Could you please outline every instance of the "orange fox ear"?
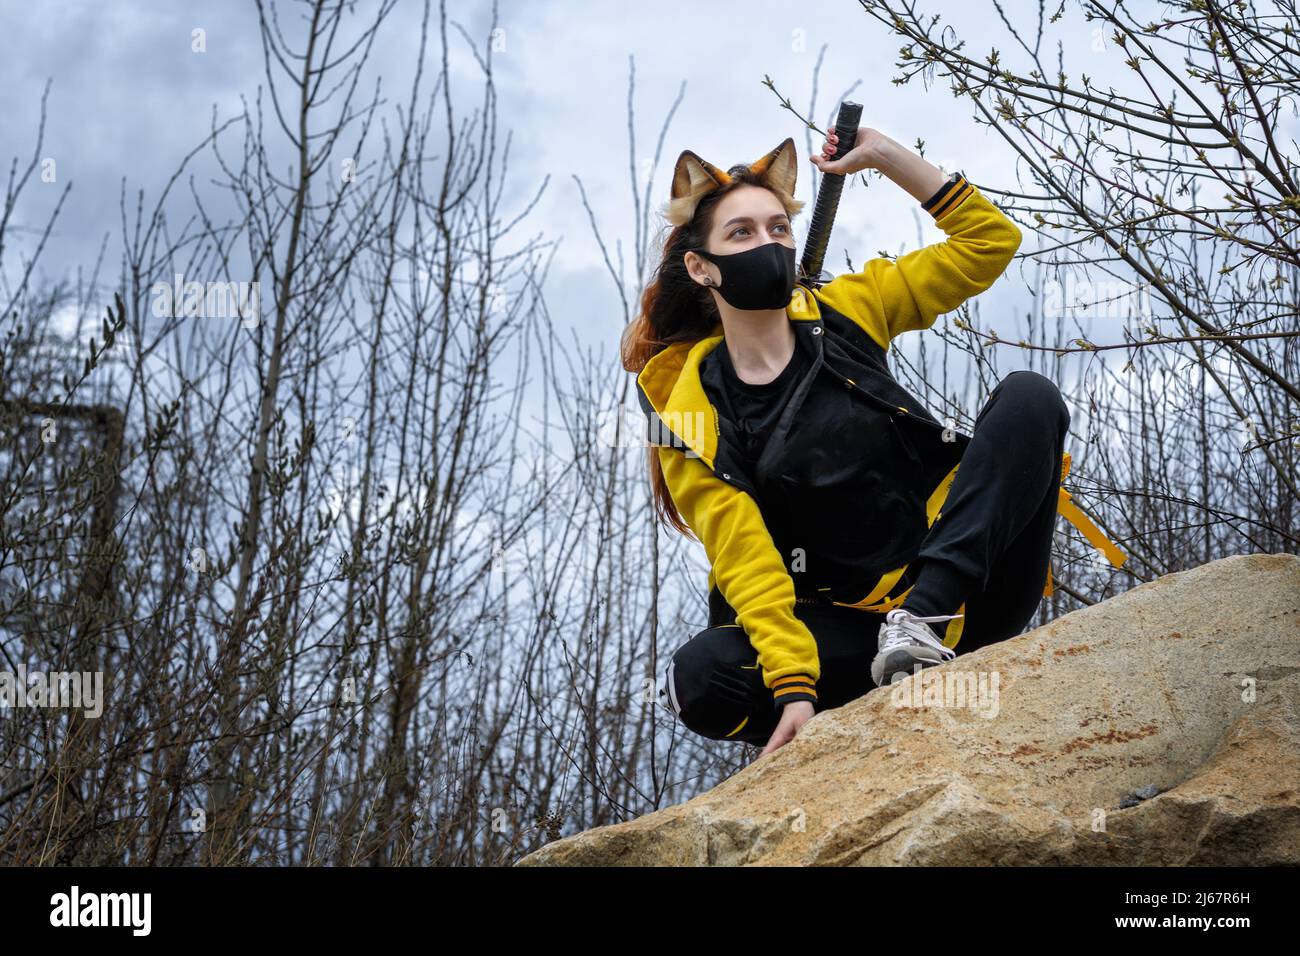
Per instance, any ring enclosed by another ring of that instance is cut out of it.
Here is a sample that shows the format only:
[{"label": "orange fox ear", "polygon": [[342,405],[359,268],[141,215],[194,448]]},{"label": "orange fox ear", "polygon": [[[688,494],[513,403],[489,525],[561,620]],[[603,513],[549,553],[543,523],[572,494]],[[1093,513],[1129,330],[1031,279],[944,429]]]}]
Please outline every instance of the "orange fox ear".
[{"label": "orange fox ear", "polygon": [[690,150],[683,150],[675,164],[671,189],[671,199],[661,211],[671,225],[680,226],[690,221],[701,198],[715,189],[730,182],[731,178],[728,173],[703,159]]},{"label": "orange fox ear", "polygon": [[787,137],[780,145],[749,165],[750,170],[760,176],[770,188],[787,198],[787,202],[793,201],[797,175],[797,157],[793,138]]},{"label": "orange fox ear", "polygon": [[[679,226],[691,221],[700,200],[711,191],[732,181],[731,174],[746,168],[743,164],[725,171],[706,161],[690,150],[684,150],[676,163],[672,180],[671,199],[661,210],[670,225]],[[781,144],[749,165],[748,170],[755,174],[780,197],[789,216],[794,217],[805,204],[794,198],[797,174],[797,157],[793,138],[787,137]]]}]

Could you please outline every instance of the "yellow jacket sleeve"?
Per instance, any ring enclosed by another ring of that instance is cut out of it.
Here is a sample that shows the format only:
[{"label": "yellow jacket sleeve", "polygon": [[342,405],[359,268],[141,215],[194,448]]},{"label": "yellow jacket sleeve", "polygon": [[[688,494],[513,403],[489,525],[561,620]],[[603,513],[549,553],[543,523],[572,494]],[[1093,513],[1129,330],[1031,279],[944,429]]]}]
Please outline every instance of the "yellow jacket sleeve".
[{"label": "yellow jacket sleeve", "polygon": [[659,447],[659,458],[668,488],[679,513],[704,546],[717,585],[758,654],[764,683],[772,691],[777,708],[793,700],[817,701],[815,684],[821,674],[817,646],[811,631],[794,615],[795,597],[794,584],[765,525],[758,505],[752,496],[717,477],[702,459],[687,456],[682,449]]},{"label": "yellow jacket sleeve", "polygon": [[891,339],[905,331],[928,329],[938,316],[955,309],[967,300],[989,288],[1004,272],[1022,241],[1021,230],[975,187],[959,173],[923,205],[946,236],[945,240],[891,259],[880,257],[866,261],[861,272],[838,276],[814,294],[863,328],[878,343],[887,350]]}]

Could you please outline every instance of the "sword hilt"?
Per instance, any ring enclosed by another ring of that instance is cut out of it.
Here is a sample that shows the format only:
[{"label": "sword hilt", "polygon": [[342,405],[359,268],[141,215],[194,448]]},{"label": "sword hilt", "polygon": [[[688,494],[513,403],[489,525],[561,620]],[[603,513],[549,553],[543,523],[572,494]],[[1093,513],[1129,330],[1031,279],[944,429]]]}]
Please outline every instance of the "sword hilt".
[{"label": "sword hilt", "polygon": [[[823,274],[822,267],[845,178],[844,174],[824,173],[818,190],[811,223],[799,269],[799,281],[812,287],[819,287],[829,280],[829,276]],[[831,161],[839,160],[855,146],[863,106],[857,103],[842,100],[834,127],[837,137],[837,147]]]}]

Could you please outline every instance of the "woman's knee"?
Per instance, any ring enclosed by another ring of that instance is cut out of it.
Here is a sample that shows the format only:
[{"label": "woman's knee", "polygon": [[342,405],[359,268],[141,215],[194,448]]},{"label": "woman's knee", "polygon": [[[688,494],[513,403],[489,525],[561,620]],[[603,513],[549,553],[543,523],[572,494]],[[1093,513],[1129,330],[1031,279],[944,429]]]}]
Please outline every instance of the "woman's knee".
[{"label": "woman's knee", "polygon": [[763,682],[756,654],[742,628],[735,625],[725,625],[704,629],[675,651],[666,668],[664,686],[660,692],[667,706],[689,730],[712,739],[745,739],[763,704],[772,709],[771,697]]},{"label": "woman's knee", "polygon": [[1033,370],[1016,370],[1006,375],[997,386],[997,390],[1014,398],[1025,407],[1042,413],[1057,424],[1062,434],[1068,429],[1071,418],[1068,406],[1057,384],[1051,379]]}]

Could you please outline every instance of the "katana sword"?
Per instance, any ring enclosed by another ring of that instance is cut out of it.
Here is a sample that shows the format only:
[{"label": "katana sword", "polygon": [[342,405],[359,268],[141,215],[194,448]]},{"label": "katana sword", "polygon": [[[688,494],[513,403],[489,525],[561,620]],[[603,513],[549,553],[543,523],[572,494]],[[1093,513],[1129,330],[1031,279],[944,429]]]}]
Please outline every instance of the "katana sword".
[{"label": "katana sword", "polygon": [[[831,276],[823,271],[824,260],[845,179],[843,174],[823,173],[816,199],[810,227],[799,268],[798,281],[811,288],[817,288],[830,281]],[[837,136],[837,146],[831,161],[839,160],[852,149],[855,144],[863,106],[850,101],[841,101],[834,129]]]}]

